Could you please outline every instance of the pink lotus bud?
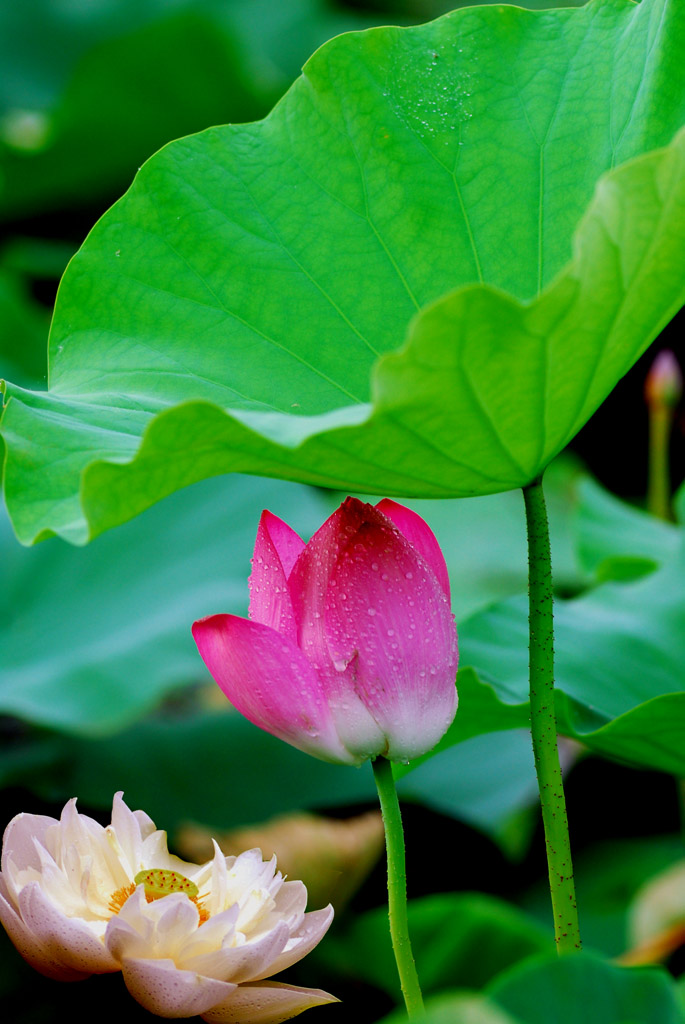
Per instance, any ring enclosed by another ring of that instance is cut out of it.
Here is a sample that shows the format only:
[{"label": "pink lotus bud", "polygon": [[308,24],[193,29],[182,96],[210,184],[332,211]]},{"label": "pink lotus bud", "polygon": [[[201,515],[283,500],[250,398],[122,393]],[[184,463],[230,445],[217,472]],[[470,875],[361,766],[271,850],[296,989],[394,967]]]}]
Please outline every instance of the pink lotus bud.
[{"label": "pink lotus bud", "polygon": [[349,497],[305,545],[289,526],[266,510],[261,517],[254,551],[249,620],[226,614],[203,618],[193,625],[193,634],[204,662],[229,700],[248,720],[300,749],[328,761],[356,764],[379,755],[405,762],[430,750],[446,732],[456,713],[457,634],[449,602],[449,581],[446,566],[435,536],[424,521],[410,509],[386,499],[374,507]]},{"label": "pink lotus bud", "polygon": [[680,399],[683,389],[683,379],[681,370],[674,353],[667,349],[661,351],[654,360],[645,382],[645,399],[649,405],[661,405],[673,408]]}]

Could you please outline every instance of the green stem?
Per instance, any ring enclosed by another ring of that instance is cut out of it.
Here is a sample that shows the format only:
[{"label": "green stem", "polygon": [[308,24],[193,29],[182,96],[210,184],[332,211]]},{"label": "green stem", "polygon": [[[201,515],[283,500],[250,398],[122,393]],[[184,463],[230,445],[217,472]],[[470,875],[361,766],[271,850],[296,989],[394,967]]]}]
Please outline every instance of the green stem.
[{"label": "green stem", "polygon": [[408,925],[404,836],[399,804],[393,776],[391,763],[383,757],[378,757],[373,763],[373,770],[381,807],[386,839],[389,915],[391,939],[406,1008],[410,1019],[423,1012],[424,1005],[411,946]]},{"label": "green stem", "polygon": [[669,441],[674,415],[673,408],[666,404],[655,402],[649,405],[649,450],[647,507],[650,514],[665,520],[673,520],[671,505],[671,490],[669,466]]},{"label": "green stem", "polygon": [[548,522],[541,478],[523,488],[526,513],[529,559],[529,652],[531,728],[534,756],[541,803],[557,949],[560,954],[581,949],[564,790],[558,751],[554,696],[553,596]]}]

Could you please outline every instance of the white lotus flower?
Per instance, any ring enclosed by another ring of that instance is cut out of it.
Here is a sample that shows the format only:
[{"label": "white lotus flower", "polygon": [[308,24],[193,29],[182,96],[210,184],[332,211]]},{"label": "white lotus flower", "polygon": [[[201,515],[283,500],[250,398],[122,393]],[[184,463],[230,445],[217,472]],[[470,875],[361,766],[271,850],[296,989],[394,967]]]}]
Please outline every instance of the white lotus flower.
[{"label": "white lotus flower", "polygon": [[78,980],[93,974],[121,970],[130,993],[150,1012],[166,1017],[203,1016],[208,1022],[243,1024],[278,1024],[315,1005],[336,1001],[329,993],[263,980],[298,961],[320,941],[332,921],[332,907],[305,914],[306,890],[300,881],[284,881],[274,861],[264,862],[259,849],[226,858],[215,844],[215,857],[202,866],[184,861],[168,853],[166,837],[142,811],[131,812],[118,792],[114,799],[111,824],[105,828],[76,810],[75,799],[66,804],[59,821],[42,815],[20,814],[9,823],[4,836],[0,882],[0,919],[21,955],[41,973],[62,980]]}]

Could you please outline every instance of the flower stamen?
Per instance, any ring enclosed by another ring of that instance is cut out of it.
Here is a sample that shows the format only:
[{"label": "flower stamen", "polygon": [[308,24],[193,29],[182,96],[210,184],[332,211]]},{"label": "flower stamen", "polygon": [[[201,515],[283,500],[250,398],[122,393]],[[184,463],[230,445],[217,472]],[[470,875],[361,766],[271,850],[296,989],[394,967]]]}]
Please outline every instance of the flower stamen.
[{"label": "flower stamen", "polygon": [[130,896],[135,892],[137,885],[143,884],[146,901],[150,903],[174,892],[184,892],[197,909],[199,916],[199,925],[204,924],[211,915],[198,895],[199,891],[197,886],[191,880],[177,872],[163,869],[145,869],[136,875],[133,882],[116,890],[112,895],[109,902],[108,908],[112,914],[118,914]]},{"label": "flower stamen", "polygon": [[199,926],[203,924],[208,920],[209,920],[210,914],[203,903],[196,897],[190,897],[191,901],[195,904],[199,914]]},{"label": "flower stamen", "polygon": [[112,914],[118,914],[123,907],[128,898],[135,892],[136,887],[135,883],[130,883],[129,885],[121,887],[114,892],[110,898],[108,908]]}]

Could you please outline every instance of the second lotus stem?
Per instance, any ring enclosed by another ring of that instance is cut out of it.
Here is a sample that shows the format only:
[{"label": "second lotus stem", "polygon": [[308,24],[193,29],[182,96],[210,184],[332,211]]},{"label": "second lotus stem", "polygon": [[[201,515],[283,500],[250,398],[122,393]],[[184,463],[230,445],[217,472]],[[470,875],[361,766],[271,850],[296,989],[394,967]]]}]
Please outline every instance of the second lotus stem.
[{"label": "second lotus stem", "polygon": [[531,728],[535,764],[540,794],[557,949],[560,954],[577,950],[581,947],[566,806],[558,749],[554,696],[553,596],[548,522],[541,478],[523,488],[528,538],[529,576],[529,656]]}]

